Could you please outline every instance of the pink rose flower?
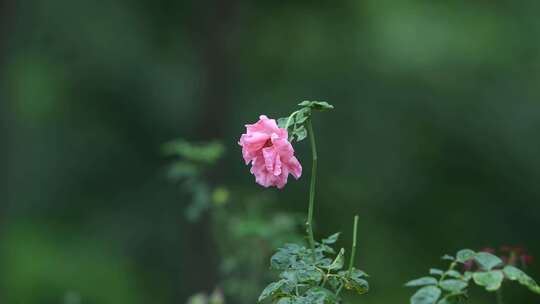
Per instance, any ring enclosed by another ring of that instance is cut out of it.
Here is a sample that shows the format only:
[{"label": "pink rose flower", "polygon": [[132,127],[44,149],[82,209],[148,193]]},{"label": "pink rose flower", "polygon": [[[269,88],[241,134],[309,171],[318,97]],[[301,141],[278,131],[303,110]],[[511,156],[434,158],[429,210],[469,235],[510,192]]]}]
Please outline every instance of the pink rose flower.
[{"label": "pink rose flower", "polygon": [[266,115],[261,115],[259,121],[254,124],[246,125],[247,132],[241,136],[239,143],[242,148],[242,152],[246,165],[251,162],[252,166],[250,172],[255,175],[257,183],[265,187],[275,186],[280,189],[286,185],[289,173],[297,179],[301,176],[302,168],[298,160],[294,155],[294,150],[291,144],[288,140],[288,133],[286,129],[278,127],[274,119],[269,119]]}]

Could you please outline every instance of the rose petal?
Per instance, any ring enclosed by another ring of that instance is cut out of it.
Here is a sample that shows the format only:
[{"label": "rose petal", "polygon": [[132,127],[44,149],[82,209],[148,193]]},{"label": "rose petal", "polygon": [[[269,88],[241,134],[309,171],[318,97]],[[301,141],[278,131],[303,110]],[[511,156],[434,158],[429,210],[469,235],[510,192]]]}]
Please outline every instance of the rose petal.
[{"label": "rose petal", "polygon": [[262,114],[259,121],[254,124],[246,125],[246,133],[242,135],[239,141],[239,145],[242,146],[242,154],[246,164],[252,163],[250,171],[255,177],[257,183],[265,187],[275,186],[281,190],[286,184],[288,179],[288,175],[291,174],[297,179],[301,176],[302,168],[298,160],[294,155],[294,150],[291,144],[288,140],[288,131],[278,127],[275,120],[271,119]]}]

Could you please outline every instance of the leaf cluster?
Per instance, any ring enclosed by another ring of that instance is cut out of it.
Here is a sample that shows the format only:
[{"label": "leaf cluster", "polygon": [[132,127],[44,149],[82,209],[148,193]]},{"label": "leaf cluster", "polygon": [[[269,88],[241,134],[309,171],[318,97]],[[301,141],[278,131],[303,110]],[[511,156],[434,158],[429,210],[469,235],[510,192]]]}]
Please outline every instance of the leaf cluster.
[{"label": "leaf cluster", "polygon": [[[510,265],[504,265],[504,262],[498,257],[490,253],[484,252],[478,252],[468,249],[464,249],[457,252],[456,256],[446,255],[441,258],[452,262],[446,271],[434,268],[430,269],[430,276],[426,276],[406,283],[406,287],[421,287],[410,299],[410,304],[447,304],[460,303],[464,302],[468,299],[467,290],[471,282],[472,282],[490,292],[496,291],[500,289],[504,281],[516,281],[523,285],[535,293],[540,294],[540,288],[535,281],[521,270],[514,266]],[[472,262],[478,264],[478,270],[460,272],[456,268],[459,264],[464,265]]]},{"label": "leaf cluster", "polygon": [[323,101],[302,101],[298,106],[302,107],[287,117],[279,118],[277,121],[279,127],[287,129],[289,134],[289,138],[290,142],[294,141],[299,142],[305,139],[308,135],[307,131],[306,124],[310,118],[313,111],[325,111],[332,110],[335,108],[328,103]]},{"label": "leaf cluster", "polygon": [[174,158],[168,169],[168,177],[172,180],[180,185],[184,191],[190,193],[191,197],[191,201],[186,208],[185,214],[187,219],[193,222],[198,220],[203,212],[209,209],[212,201],[219,204],[225,202],[228,197],[228,191],[222,187],[212,188],[206,180],[204,176],[206,170],[215,164],[222,156],[225,150],[224,146],[220,143],[215,141],[204,143],[191,143],[182,139],[178,139],[173,141],[163,144],[162,149],[163,154]]},{"label": "leaf cluster", "polygon": [[264,289],[259,298],[259,302],[270,299],[272,303],[285,304],[325,304],[340,303],[339,293],[344,288],[360,294],[368,293],[369,285],[366,279],[368,275],[364,272],[355,268],[344,270],[345,249],[341,248],[338,253],[330,246],[338,240],[339,232],[317,243],[313,249],[297,244],[287,244],[278,250],[271,258],[271,268],[280,271],[279,280],[271,283]]},{"label": "leaf cluster", "polygon": [[[235,203],[220,208],[212,209],[212,217],[214,234],[220,236],[215,240],[222,258],[219,267],[222,280],[219,285],[223,289],[231,303],[253,303],[267,283],[277,278],[277,274],[268,271],[267,263],[276,248],[284,243],[301,242],[305,237],[299,232],[304,220],[302,215],[293,213],[276,211],[272,208],[275,202],[271,193],[258,194],[252,195],[244,195],[235,199]],[[256,256],[252,252],[257,252]]]},{"label": "leaf cluster", "polygon": [[213,164],[222,157],[225,151],[224,146],[220,142],[216,141],[201,143],[192,143],[182,139],[177,139],[163,144],[162,149],[163,153],[167,156],[173,156],[181,158],[187,161],[196,163]]}]

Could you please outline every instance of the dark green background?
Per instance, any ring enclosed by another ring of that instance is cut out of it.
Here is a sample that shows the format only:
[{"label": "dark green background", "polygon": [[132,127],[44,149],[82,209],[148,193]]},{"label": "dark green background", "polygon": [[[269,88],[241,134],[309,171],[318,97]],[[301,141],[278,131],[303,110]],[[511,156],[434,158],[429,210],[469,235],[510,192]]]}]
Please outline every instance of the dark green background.
[{"label": "dark green background", "polygon": [[[360,214],[358,262],[371,276],[372,292],[354,303],[406,303],[412,291],[402,287],[405,281],[425,274],[430,266],[442,265],[438,257],[464,247],[477,248],[507,244],[526,246],[532,253],[540,254],[538,227],[540,223],[540,38],[539,1],[391,1],[387,0],[313,1],[30,1],[0,0],[0,153],[0,303],[60,303],[68,292],[79,292],[83,303],[183,303],[191,293],[212,290],[218,277],[216,266],[218,259],[207,224],[189,225],[182,216],[186,198],[165,176],[168,160],[159,154],[161,143],[179,137],[194,140],[221,139],[229,153],[211,178],[233,189],[230,205],[244,192],[279,192],[259,188],[243,163],[237,142],[245,123],[253,123],[261,113],[275,118],[287,115],[303,99],[325,100],[335,105],[336,111],[314,118],[321,158],[316,214],[318,236],[344,230],[344,245],[348,244],[353,213]],[[297,154],[305,169],[305,176],[276,194],[276,210],[305,211],[310,161],[307,141],[297,145]],[[529,292],[518,288],[511,304],[538,301],[523,297]],[[531,274],[540,278],[539,265],[532,265]],[[473,291],[473,296],[482,299],[481,291]],[[495,302],[488,295],[484,303]]]}]

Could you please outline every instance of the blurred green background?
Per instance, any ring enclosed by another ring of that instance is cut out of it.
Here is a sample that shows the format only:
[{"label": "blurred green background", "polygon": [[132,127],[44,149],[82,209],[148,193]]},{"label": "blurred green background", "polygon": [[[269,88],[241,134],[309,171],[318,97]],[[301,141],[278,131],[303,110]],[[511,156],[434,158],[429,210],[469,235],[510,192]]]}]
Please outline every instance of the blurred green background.
[{"label": "blurred green background", "polygon": [[[0,4],[0,303],[183,303],[193,293],[210,291],[228,280],[245,278],[243,274],[227,275],[222,270],[233,217],[261,220],[264,234],[283,225],[263,226],[279,211],[301,217],[306,208],[310,157],[307,141],[297,145],[297,155],[305,169],[303,178],[292,182],[282,191],[258,187],[243,162],[237,142],[245,124],[255,122],[261,113],[276,118],[289,114],[302,99],[326,100],[337,107],[332,113],[317,116],[314,122],[320,150],[319,184],[315,218],[318,237],[343,230],[342,246],[350,244],[353,213],[360,214],[358,264],[371,275],[371,294],[349,302],[376,303],[406,303],[413,291],[403,288],[404,281],[424,275],[431,266],[445,267],[439,256],[465,247],[478,248],[508,244],[525,246],[533,254],[540,255],[539,229],[540,219],[540,85],[540,1],[427,1],[421,0],[315,1],[151,1],[129,0],[105,1],[28,1],[2,0]],[[166,177],[171,160],[162,154],[161,145],[177,137],[193,141],[220,140],[226,148],[225,157],[209,170],[205,180],[230,191],[225,214],[206,212],[198,222],[189,222],[183,214],[192,196]],[[245,246],[241,236],[231,255],[247,256],[247,267],[267,268],[267,257],[278,244]],[[523,289],[508,290],[513,303],[538,302]],[[473,290],[474,303],[492,303],[495,299]],[[264,210],[250,214],[244,206],[257,206],[264,197]],[[228,303],[255,303],[227,294]],[[540,278],[538,262],[529,271],[533,277]]]}]

